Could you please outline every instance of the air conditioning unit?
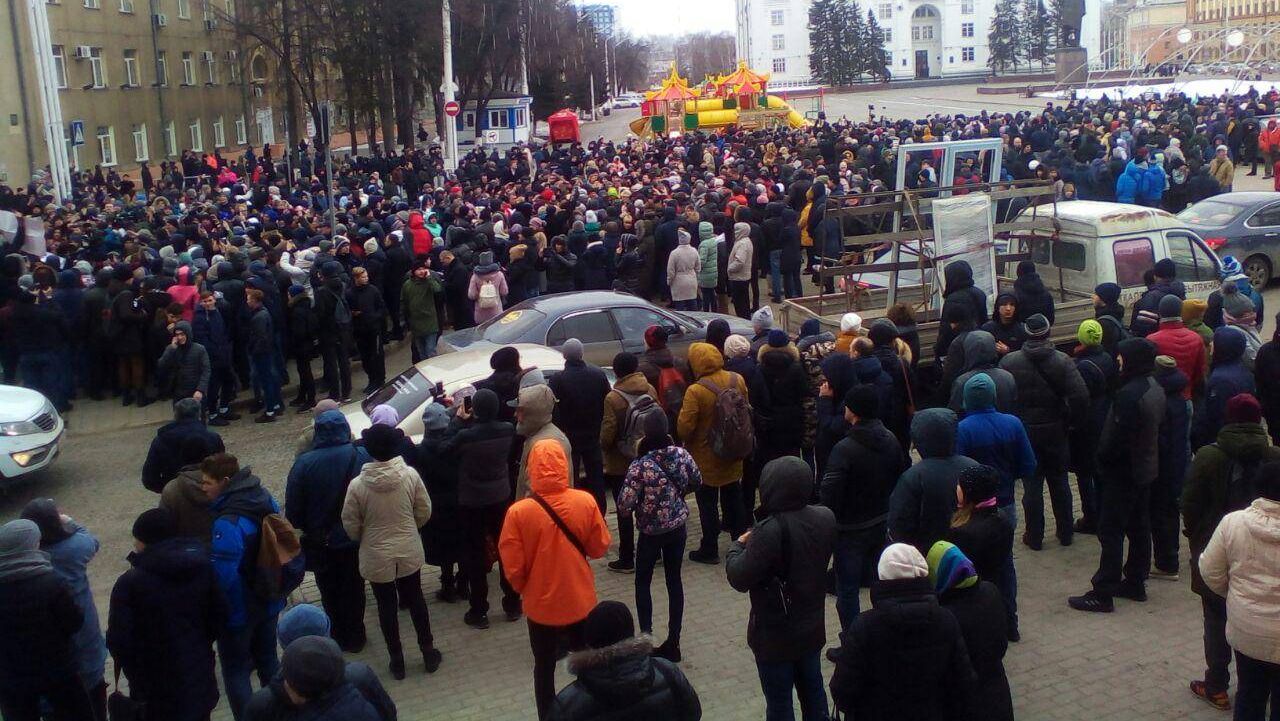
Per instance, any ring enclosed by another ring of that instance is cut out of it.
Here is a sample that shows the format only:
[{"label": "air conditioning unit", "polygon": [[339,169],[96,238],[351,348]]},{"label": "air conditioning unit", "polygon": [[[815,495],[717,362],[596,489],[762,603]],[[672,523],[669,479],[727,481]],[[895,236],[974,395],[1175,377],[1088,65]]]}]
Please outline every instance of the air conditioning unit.
[{"label": "air conditioning unit", "polygon": [[206,63],[210,63],[214,62],[214,53],[211,51],[201,51],[201,60]]},{"label": "air conditioning unit", "polygon": [[87,59],[91,57],[91,47],[86,45],[79,45],[75,47],[73,54],[73,58],[78,60],[83,59]]},{"label": "air conditioning unit", "polygon": [[205,29],[208,31],[212,31],[216,29],[218,24],[216,18],[205,18],[204,23]]},{"label": "air conditioning unit", "polygon": [[153,22],[156,27],[166,27],[169,23],[167,15],[163,13],[155,13],[153,16]]}]

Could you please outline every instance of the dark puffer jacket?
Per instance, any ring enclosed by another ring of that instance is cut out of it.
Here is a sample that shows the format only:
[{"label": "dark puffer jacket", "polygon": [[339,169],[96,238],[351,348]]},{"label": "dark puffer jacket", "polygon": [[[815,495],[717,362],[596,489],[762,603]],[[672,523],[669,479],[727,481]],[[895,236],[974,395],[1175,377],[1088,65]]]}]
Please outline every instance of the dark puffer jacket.
[{"label": "dark puffer jacket", "polygon": [[557,400],[553,414],[554,422],[565,433],[574,449],[586,450],[599,446],[604,412],[604,400],[612,388],[603,370],[580,359],[566,360],[564,369],[550,379],[549,384]]},{"label": "dark puffer jacket", "polygon": [[[945,284],[942,317],[949,317],[948,308],[952,306],[960,306],[964,308],[973,327],[979,327],[989,319],[985,293],[974,285],[972,268],[967,261],[961,260],[947,264],[944,272]],[[944,357],[956,333],[944,321],[939,327],[935,350],[935,356]]]},{"label": "dark puffer jacket", "polygon": [[73,646],[73,636],[84,623],[84,615],[65,582],[51,568],[45,572],[13,578],[0,578],[0,688],[22,692],[53,682],[76,678],[76,661]]},{"label": "dark puffer jacket", "polygon": [[1197,448],[1212,441],[1224,423],[1226,405],[1230,398],[1240,393],[1253,393],[1255,389],[1254,377],[1245,366],[1243,360],[1247,343],[1244,332],[1234,327],[1222,327],[1214,331],[1212,367],[1206,385],[1205,399],[1201,405],[1194,420],[1192,436],[1192,447]]},{"label": "dark puffer jacket", "polygon": [[633,637],[603,648],[585,650],[572,654],[568,660],[568,669],[578,679],[558,693],[546,721],[594,721],[605,718],[615,721],[647,721],[654,719],[677,721],[698,721],[703,716],[698,695],[678,666],[665,659],[650,656],[653,647],[645,637]]},{"label": "dark puffer jacket", "polygon": [[[325,547],[335,550],[354,548],[358,545],[349,538],[342,527],[340,516],[349,483],[372,458],[363,446],[354,446],[347,418],[335,409],[319,414],[314,423],[314,439],[312,449],[298,456],[289,472],[286,485],[286,517],[303,535],[304,543],[314,548]],[[312,554],[307,555],[308,562],[312,561]]]},{"label": "dark puffer jacket", "polygon": [[1031,263],[1024,265],[1020,264],[1017,272],[1018,276],[1014,284],[1014,292],[1017,302],[1017,309],[1015,318],[1020,324],[1033,315],[1038,314],[1044,315],[1051,325],[1055,322],[1055,304],[1052,295],[1046,288],[1043,281]]},{"label": "dark puffer jacket", "polygon": [[940,606],[952,613],[958,622],[970,662],[976,675],[970,718],[986,721],[1014,721],[1010,687],[1003,662],[1008,647],[1005,606],[998,588],[986,580],[979,580],[978,584],[965,588],[950,588],[939,597]]},{"label": "dark puffer jacket", "polygon": [[515,440],[515,428],[512,424],[498,420],[498,406],[490,393],[478,393],[474,398],[473,419],[468,422],[455,417],[446,431],[444,439],[439,445],[437,452],[457,458],[457,502],[460,507],[475,508],[503,502],[511,498],[512,488],[508,460]]},{"label": "dark puffer jacket", "polygon": [[246,706],[243,721],[382,721],[383,717],[351,683],[343,683],[318,699],[308,700],[302,707],[294,706],[283,693],[278,693],[273,686],[259,690]]},{"label": "dark puffer jacket", "polygon": [[[729,583],[736,591],[750,593],[751,609],[747,635],[748,644],[760,662],[794,661],[820,650],[826,642],[825,610],[826,572],[832,554],[837,532],[835,517],[829,508],[807,504],[812,495],[812,475],[806,463],[797,457],[789,456],[771,461],[762,471],[760,489],[762,510],[769,516],[754,525],[746,544],[734,540],[726,554],[726,572]],[[785,574],[792,601],[788,615],[779,607],[774,579]],[[784,524],[789,538],[790,558],[784,559],[781,555]]]},{"label": "dark puffer jacket", "polygon": [[959,415],[964,411],[963,390],[966,382],[977,373],[983,373],[991,379],[995,386],[995,409],[1002,413],[1017,413],[1018,389],[1016,381],[1010,372],[998,367],[1000,359],[996,346],[996,340],[993,334],[984,330],[974,330],[965,335],[963,341],[965,365],[961,374],[952,382],[948,407]]},{"label": "dark puffer jacket", "polygon": [[1165,392],[1151,376],[1156,355],[1154,345],[1144,338],[1129,338],[1119,344],[1119,355],[1122,360],[1121,387],[1117,390],[1105,421],[1098,447],[1099,472],[1109,481],[1144,485],[1152,483],[1157,477],[1159,468],[1158,439],[1166,404]]},{"label": "dark puffer jacket", "polygon": [[926,578],[879,581],[871,590],[872,609],[860,614],[841,636],[841,654],[829,686],[836,706],[858,721],[952,721],[970,718],[975,676],[957,617],[940,606]]},{"label": "dark puffer jacket", "polygon": [[183,332],[188,340],[182,345],[178,346],[171,345],[166,347],[158,362],[158,368],[165,380],[175,399],[192,397],[196,391],[207,393],[212,368],[209,354],[203,346],[196,342],[191,324],[186,321],[180,321],[175,325],[174,332]]},{"label": "dark puffer jacket", "polygon": [[225,448],[223,441],[219,434],[207,428],[203,422],[197,418],[173,421],[159,428],[151,444],[142,471],[142,482],[145,488],[155,493],[161,493],[168,481],[176,477],[182,466],[182,451],[193,438],[203,441],[208,454],[223,452]]},{"label": "dark puffer jacket", "polygon": [[145,701],[155,718],[180,718],[193,712],[209,713],[219,700],[212,645],[223,627],[226,613],[225,601],[215,582],[206,546],[196,539],[176,538],[157,543],[129,556],[132,567],[118,579],[111,595],[106,641],[111,654],[128,679],[133,698]]},{"label": "dark puffer jacket", "polygon": [[820,497],[822,504],[834,511],[840,532],[854,532],[882,528],[887,518],[889,497],[899,477],[907,466],[906,458],[896,438],[879,419],[861,420],[849,429],[847,436],[836,444],[829,455],[821,482]]},{"label": "dark puffer jacket", "polygon": [[1018,393],[1017,414],[1023,422],[1041,464],[1051,467],[1066,461],[1069,456],[1065,439],[1068,428],[1086,420],[1089,407],[1088,389],[1070,357],[1058,350],[1047,340],[1031,340],[1025,343],[1022,350],[1006,355],[999,366],[1014,376]]},{"label": "dark puffer jacket", "polygon": [[757,460],[765,461],[782,455],[800,452],[804,430],[804,400],[810,393],[808,381],[794,344],[781,347],[763,346],[758,355],[758,364],[753,375],[749,380],[748,395],[756,415]]},{"label": "dark puffer jacket", "polygon": [[911,424],[911,438],[922,459],[901,475],[890,497],[888,525],[889,537],[894,541],[913,544],[924,553],[937,541],[946,537],[956,505],[955,485],[961,471],[978,463],[969,458],[954,454],[958,419],[950,409],[932,408],[916,414]]}]

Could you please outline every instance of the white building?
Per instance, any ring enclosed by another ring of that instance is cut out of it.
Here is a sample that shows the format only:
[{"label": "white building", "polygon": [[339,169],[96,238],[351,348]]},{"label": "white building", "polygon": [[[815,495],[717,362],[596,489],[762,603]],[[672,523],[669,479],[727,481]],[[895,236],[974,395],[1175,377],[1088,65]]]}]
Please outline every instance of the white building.
[{"label": "white building", "polygon": [[[878,21],[885,33],[893,79],[933,78],[981,75],[987,73],[988,47],[987,38],[996,0],[861,0],[859,6],[864,14],[869,9],[876,11]],[[736,40],[738,57],[755,70],[772,72],[771,85],[810,84],[808,12],[811,0],[736,0]]]}]

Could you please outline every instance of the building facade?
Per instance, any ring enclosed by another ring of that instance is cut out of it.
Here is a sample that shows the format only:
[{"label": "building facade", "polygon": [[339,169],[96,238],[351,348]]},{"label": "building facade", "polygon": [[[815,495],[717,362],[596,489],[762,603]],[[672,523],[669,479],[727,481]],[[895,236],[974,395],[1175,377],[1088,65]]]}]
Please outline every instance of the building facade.
[{"label": "building facade", "polygon": [[[885,48],[888,53],[893,79],[961,77],[983,75],[987,72],[988,34],[996,0],[868,0],[859,4],[861,12],[874,11],[886,37]],[[771,83],[781,86],[811,84],[808,17],[810,0],[735,0],[737,58],[757,70],[771,72]]]},{"label": "building facade", "polygon": [[[1208,62],[1219,61],[1255,63],[1280,60],[1280,0],[1186,0],[1187,20],[1193,32],[1193,38],[1189,44],[1193,62]],[[1231,31],[1239,29],[1243,35],[1243,43],[1233,47],[1227,40]]]},{"label": "building facade", "polygon": [[589,19],[598,33],[603,37],[609,37],[613,35],[615,30],[615,8],[609,4],[583,4],[580,9],[581,13]]},{"label": "building facade", "polygon": [[[64,144],[73,171],[112,168],[135,177],[139,164],[177,158],[184,151],[233,153],[248,145],[282,141],[283,113],[272,110],[273,99],[267,91],[268,61],[260,54],[246,55],[228,20],[236,16],[235,0],[47,0],[47,16]],[[11,21],[0,33],[0,96],[7,99],[3,120],[7,131],[0,134],[0,183],[27,183],[33,170],[49,163],[27,0],[10,0]]]},{"label": "building facade", "polygon": [[1131,6],[1125,16],[1124,44],[1127,67],[1155,66],[1167,62],[1174,63],[1185,61],[1185,48],[1178,38],[1178,31],[1186,25],[1187,0],[1140,0]]}]

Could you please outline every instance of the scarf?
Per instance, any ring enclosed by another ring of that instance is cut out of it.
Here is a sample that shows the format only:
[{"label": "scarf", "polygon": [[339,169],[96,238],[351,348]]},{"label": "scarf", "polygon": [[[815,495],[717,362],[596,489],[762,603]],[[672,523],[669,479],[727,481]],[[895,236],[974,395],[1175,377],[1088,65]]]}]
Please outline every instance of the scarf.
[{"label": "scarf", "polygon": [[39,550],[40,529],[34,522],[24,519],[17,519],[0,526],[0,582],[10,582],[52,572],[53,568],[49,554]]},{"label": "scarf", "polygon": [[976,585],[979,580],[974,565],[955,544],[940,540],[932,546],[927,557],[930,583],[939,595],[954,588],[961,589]]}]

